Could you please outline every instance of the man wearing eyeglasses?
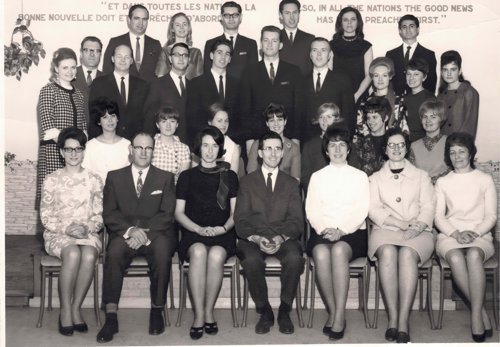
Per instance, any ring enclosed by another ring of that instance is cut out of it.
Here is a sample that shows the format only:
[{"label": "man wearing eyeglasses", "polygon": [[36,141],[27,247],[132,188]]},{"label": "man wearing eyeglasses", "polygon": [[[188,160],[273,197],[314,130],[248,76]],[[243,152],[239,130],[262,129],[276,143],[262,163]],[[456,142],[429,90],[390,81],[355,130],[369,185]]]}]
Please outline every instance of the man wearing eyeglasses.
[{"label": "man wearing eyeglasses", "polygon": [[261,168],[241,178],[234,216],[236,231],[238,238],[237,253],[246,275],[251,296],[255,303],[256,310],[261,316],[255,328],[257,334],[267,333],[274,324],[274,315],[268,297],[268,290],[265,278],[265,258],[270,255],[274,255],[280,262],[282,268],[280,277],[281,283],[280,303],[277,320],[280,332],[286,334],[294,333],[294,326],[289,316],[296,293],[300,277],[304,270],[304,260],[299,240],[304,230],[302,203],[298,181],[294,178],[279,170],[279,164],[283,156],[283,143],[280,135],[275,132],[269,131],[259,139],[258,154],[263,160]]},{"label": "man wearing eyeglasses", "polygon": [[145,113],[144,131],[153,135],[158,131],[155,122],[155,116],[158,110],[166,105],[173,106],[179,113],[179,123],[176,133],[182,143],[186,143],[186,112],[187,92],[190,87],[190,80],[186,78],[186,74],[189,62],[190,50],[187,44],[180,42],[173,45],[168,58],[171,65],[171,70],[165,75],[153,81],[149,89],[149,94],[145,104]]},{"label": "man wearing eyeglasses", "polygon": [[227,39],[232,43],[233,49],[233,54],[231,62],[228,67],[228,74],[238,79],[241,77],[245,66],[256,63],[258,62],[257,45],[256,41],[239,34],[238,30],[242,20],[242,9],[240,5],[233,1],[228,1],[223,4],[221,8],[221,17],[220,21],[223,28],[223,34],[217,37],[211,39],[206,42],[204,50],[204,71],[209,72],[211,68],[212,64],[210,57],[210,51],[214,42],[220,39]]},{"label": "man wearing eyeglasses", "polygon": [[[150,268],[150,281],[151,307],[149,323],[149,334],[158,335],[164,332],[164,320],[163,316],[167,290],[170,277],[171,259],[177,245],[177,233],[173,226],[173,217],[175,206],[174,175],[154,167],[151,163],[154,143],[151,136],[146,133],[139,133],[132,140],[129,149],[132,165],[108,173],[103,194],[103,217],[109,236],[103,276],[103,300],[106,311],[106,319],[104,325],[97,335],[97,342],[102,343],[110,341],[118,330],[117,310],[123,282],[123,275],[134,257],[140,255],[145,256]],[[125,334],[135,334],[135,332],[125,330]]]},{"label": "man wearing eyeglasses", "polygon": [[89,125],[89,113],[88,106],[90,86],[95,78],[103,74],[98,68],[101,59],[102,43],[99,38],[92,36],[87,36],[81,41],[80,58],[80,64],[77,68],[75,80],[73,82],[73,86],[81,91],[84,97],[84,110],[87,122]]}]

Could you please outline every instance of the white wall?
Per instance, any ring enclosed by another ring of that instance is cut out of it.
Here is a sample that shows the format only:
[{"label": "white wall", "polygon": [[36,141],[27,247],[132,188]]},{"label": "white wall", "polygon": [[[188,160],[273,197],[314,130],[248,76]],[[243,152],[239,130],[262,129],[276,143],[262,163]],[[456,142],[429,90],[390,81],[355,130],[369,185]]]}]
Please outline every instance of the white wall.
[{"label": "white wall", "polygon": [[[479,125],[477,137],[478,159],[483,161],[500,159],[499,133],[500,127],[500,75],[497,68],[500,57],[500,4],[497,0],[417,1],[386,1],[350,0],[350,4],[362,6],[361,12],[365,21],[365,38],[373,44],[374,57],[384,55],[386,51],[402,44],[397,32],[397,18],[409,12],[422,18],[419,42],[428,48],[434,50],[438,59],[442,52],[451,49],[459,50],[463,58],[463,73],[480,93],[480,106]],[[36,66],[32,66],[29,73],[19,82],[14,77],[4,78],[5,150],[16,154],[18,159],[37,159],[38,133],[36,115],[36,105],[40,88],[48,82],[50,62],[53,53],[57,48],[67,46],[78,52],[81,39],[88,35],[96,35],[106,44],[110,38],[127,32],[125,19],[130,2],[125,1],[79,0],[22,0],[6,0],[4,4],[4,44],[9,44],[15,21],[22,10],[25,15],[43,15],[43,20],[32,20],[29,28],[37,39],[43,43],[48,55]],[[170,16],[180,11],[192,16],[194,46],[203,49],[206,40],[222,32],[218,19],[221,1],[206,0],[202,1],[149,0],[142,3],[150,9],[150,21],[147,34],[160,40],[163,45],[166,40],[166,28]],[[334,31],[334,22],[340,8],[349,4],[347,2],[326,0],[302,0],[303,7],[299,27],[304,30],[330,39]],[[280,26],[278,18],[278,0],[270,1],[238,0],[243,7],[243,22],[239,31],[244,35],[258,40],[262,26],[272,24]],[[377,11],[367,6],[374,3],[383,7],[399,7],[400,11],[383,8]],[[320,12],[320,5],[337,7],[331,11]],[[59,19],[51,20],[49,15],[59,15]],[[373,23],[373,20],[385,21],[390,23]],[[452,3],[459,6],[452,11]],[[74,15],[64,20],[63,15]],[[458,8],[467,12],[455,12]],[[101,20],[102,16],[108,16],[107,20]],[[438,12],[438,7],[447,10]],[[433,9],[427,7],[432,5],[437,7]]]}]

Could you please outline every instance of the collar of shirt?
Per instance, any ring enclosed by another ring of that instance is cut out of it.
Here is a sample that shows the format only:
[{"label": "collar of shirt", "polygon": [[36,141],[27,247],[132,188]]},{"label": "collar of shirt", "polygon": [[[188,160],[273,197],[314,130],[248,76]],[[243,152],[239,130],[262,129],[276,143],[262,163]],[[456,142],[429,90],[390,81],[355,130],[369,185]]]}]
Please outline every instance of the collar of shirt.
[{"label": "collar of shirt", "polygon": [[[132,163],[131,168],[134,184],[134,186],[136,186],[139,175],[139,169],[133,164]],[[147,168],[141,169],[142,173],[141,177],[144,185],[146,179],[150,166],[150,164]]]},{"label": "collar of shirt", "polygon": [[141,60],[143,60],[144,54],[145,36],[144,34],[139,36],[132,33],[130,31],[129,34],[131,44],[131,47],[133,52],[134,64],[135,62],[135,51],[137,39],[139,37],[140,49],[141,50],[140,54]]},{"label": "collar of shirt", "polygon": [[390,178],[396,175],[407,177],[408,179],[415,180],[418,178],[417,175],[418,174],[417,169],[413,164],[406,159],[404,159],[405,163],[404,168],[402,172],[397,174],[392,173],[392,172],[389,165],[389,160],[385,162],[381,170],[384,176]]},{"label": "collar of shirt", "polygon": [[82,64],[82,68],[85,79],[86,79],[88,75],[88,71],[91,71],[91,77],[93,81],[97,76],[97,68],[93,69],[94,70],[89,69],[83,65]]},{"label": "collar of shirt", "polygon": [[322,85],[325,79],[326,75],[329,70],[327,66],[325,66],[320,70],[316,68],[313,68],[313,80],[315,86],[317,78],[319,72],[320,74],[320,83],[322,87]]},{"label": "collar of shirt", "polygon": [[298,28],[296,28],[293,30],[285,29],[285,31],[289,40],[290,37],[290,33],[293,33],[293,41],[295,41]]},{"label": "collar of shirt", "polygon": [[274,70],[275,72],[275,77],[277,74],[279,63],[279,59],[277,59],[274,61],[270,61],[264,58],[263,60],[266,68],[269,75],[270,77],[270,63],[273,63]]},{"label": "collar of shirt", "polygon": [[159,147],[167,151],[174,150],[175,150],[175,146],[177,142],[180,142],[180,140],[178,136],[174,135],[173,138],[174,142],[174,146],[169,146],[161,141],[161,134],[157,133],[154,138],[155,142],[155,148]]},{"label": "collar of shirt", "polygon": [[[180,96],[181,94],[180,81],[179,77],[181,77],[181,76],[177,74],[172,70],[170,70],[169,73],[179,93]],[[186,88],[186,78],[184,74],[182,77],[185,88]]]},{"label": "collar of shirt", "polygon": [[123,76],[115,72],[114,70],[113,74],[115,78],[118,88],[119,93],[121,90],[121,78],[124,77],[124,81],[126,94],[127,102],[128,100],[129,82],[129,74],[123,75]]},{"label": "collar of shirt", "polygon": [[411,59],[413,55],[418,44],[418,43],[416,40],[413,44],[409,45],[403,42],[403,57],[406,53],[407,49],[407,47],[411,47],[410,52],[410,59]]},{"label": "collar of shirt", "polygon": [[225,94],[226,88],[226,70],[222,75],[218,73],[217,73],[212,69],[211,68],[211,73],[215,81],[217,88],[218,91],[219,89],[219,84],[220,76],[224,76],[223,77],[222,81],[223,79],[224,92]]},{"label": "collar of shirt", "polygon": [[264,178],[264,181],[267,185],[267,181],[268,173],[271,173],[272,187],[274,192],[277,176],[277,175],[279,171],[279,167],[277,167],[270,171],[262,165],[261,168]]},{"label": "collar of shirt", "polygon": [[230,36],[234,37],[233,38],[233,45],[235,45],[238,35],[238,33],[234,34],[234,35],[230,35],[226,33],[223,34],[228,41],[232,41],[230,40]]}]

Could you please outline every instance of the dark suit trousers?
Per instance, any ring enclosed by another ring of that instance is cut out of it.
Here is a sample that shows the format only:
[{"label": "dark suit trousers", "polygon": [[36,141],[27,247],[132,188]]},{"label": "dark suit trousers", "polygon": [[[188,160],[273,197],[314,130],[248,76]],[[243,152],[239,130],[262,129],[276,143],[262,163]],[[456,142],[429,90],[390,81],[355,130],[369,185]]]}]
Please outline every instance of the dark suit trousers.
[{"label": "dark suit trousers", "polygon": [[167,236],[163,233],[157,232],[149,232],[148,237],[152,243],[148,246],[142,246],[138,249],[134,250],[127,245],[123,237],[119,236],[113,237],[108,244],[104,267],[103,282],[103,300],[105,304],[110,303],[119,303],[123,282],[123,278],[126,271],[134,257],[141,255],[145,256],[150,270],[150,291],[151,301],[154,306],[164,306],[166,302],[166,295],[170,278],[172,258],[177,245],[177,237]]},{"label": "dark suit trousers", "polygon": [[[248,280],[248,285],[251,296],[255,303],[257,312],[261,312],[263,308],[269,305],[268,296],[268,290],[265,275],[265,259],[268,255],[260,250],[258,245],[250,241],[239,239],[237,245],[237,253]],[[281,292],[280,296],[281,302],[286,304],[291,308],[295,297],[301,274],[303,273],[304,269],[305,260],[302,254],[302,248],[298,241],[289,239],[282,244],[278,252],[274,254],[280,261],[282,268],[280,277],[281,285]]]}]

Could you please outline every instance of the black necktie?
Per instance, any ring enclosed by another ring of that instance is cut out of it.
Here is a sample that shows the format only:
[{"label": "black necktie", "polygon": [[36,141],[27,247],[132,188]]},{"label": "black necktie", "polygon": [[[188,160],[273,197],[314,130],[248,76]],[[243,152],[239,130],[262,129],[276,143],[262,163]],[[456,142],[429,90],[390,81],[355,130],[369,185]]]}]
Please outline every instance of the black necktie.
[{"label": "black necktie", "polygon": [[268,176],[266,182],[266,189],[269,194],[272,194],[273,191],[272,186],[272,173],[268,173]]},{"label": "black necktie", "polygon": [[271,84],[274,84],[275,76],[275,72],[274,68],[273,63],[270,63],[270,78]]},{"label": "black necktie", "polygon": [[404,63],[405,71],[407,67],[410,59],[410,54],[411,46],[409,46],[408,45],[407,50],[404,57]]},{"label": "black necktie", "polygon": [[316,89],[316,93],[319,93],[321,88],[321,80],[320,75],[322,74],[318,72],[317,74]]},{"label": "black necktie", "polygon": [[139,175],[137,182],[136,188],[137,192],[137,197],[139,198],[141,194],[143,186],[142,175],[143,172],[142,171],[138,171]]},{"label": "black necktie", "polygon": [[137,37],[136,45],[135,60],[136,66],[138,71],[140,68],[141,63],[140,48],[140,37]]},{"label": "black necktie", "polygon": [[290,37],[289,35],[290,43],[293,44],[293,32],[290,32]]},{"label": "black necktie", "polygon": [[219,77],[219,93],[220,101],[224,101],[224,90],[223,81],[223,77],[221,74]]},{"label": "black necktie", "polygon": [[182,76],[179,76],[180,84],[181,93],[181,97],[184,97],[185,95],[186,89],[185,91],[185,86],[182,79]]},{"label": "black necktie", "polygon": [[90,86],[92,82],[92,75],[91,77],[92,72],[91,70],[87,70],[87,75],[88,73],[86,80],[87,85]]},{"label": "black necktie", "polygon": [[235,37],[231,36],[230,37],[231,46],[234,48],[234,38]]},{"label": "black necktie", "polygon": [[126,106],[127,101],[126,96],[126,90],[125,86],[124,77],[121,77],[120,91],[123,102]]}]

